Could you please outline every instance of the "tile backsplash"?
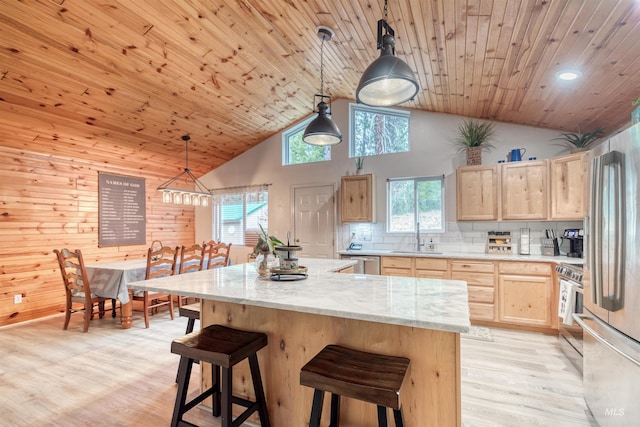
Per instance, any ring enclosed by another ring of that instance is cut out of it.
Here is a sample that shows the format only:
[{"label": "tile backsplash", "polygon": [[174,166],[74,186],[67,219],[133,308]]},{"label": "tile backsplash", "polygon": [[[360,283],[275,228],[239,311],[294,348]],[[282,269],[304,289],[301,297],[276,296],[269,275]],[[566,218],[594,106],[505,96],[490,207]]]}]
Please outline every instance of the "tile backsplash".
[{"label": "tile backsplash", "polygon": [[[432,240],[437,252],[485,253],[487,248],[487,236],[489,231],[510,231],[513,242],[513,253],[517,253],[520,242],[520,228],[526,228],[530,229],[530,255],[541,255],[541,238],[545,237],[545,229],[554,229],[557,236],[562,236],[565,229],[578,228],[583,228],[583,221],[546,221],[524,222],[497,222],[450,222],[446,224],[446,233],[420,233],[421,241],[426,244],[420,250],[425,251]],[[399,250],[416,251],[416,233],[386,233],[384,223],[369,223],[367,224],[342,224],[341,229],[341,245],[337,248],[344,251],[351,242],[361,243],[364,250]],[[566,254],[569,248],[569,243],[565,240],[560,247],[561,255]]]}]

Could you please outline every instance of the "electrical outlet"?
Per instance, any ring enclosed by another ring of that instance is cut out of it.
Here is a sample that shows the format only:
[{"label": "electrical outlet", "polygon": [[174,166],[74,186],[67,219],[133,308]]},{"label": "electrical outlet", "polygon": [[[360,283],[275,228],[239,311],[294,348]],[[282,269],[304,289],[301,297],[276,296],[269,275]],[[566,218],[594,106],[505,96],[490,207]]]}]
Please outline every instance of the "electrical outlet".
[{"label": "electrical outlet", "polygon": [[18,294],[14,295],[14,304],[21,304],[22,302],[22,294]]}]

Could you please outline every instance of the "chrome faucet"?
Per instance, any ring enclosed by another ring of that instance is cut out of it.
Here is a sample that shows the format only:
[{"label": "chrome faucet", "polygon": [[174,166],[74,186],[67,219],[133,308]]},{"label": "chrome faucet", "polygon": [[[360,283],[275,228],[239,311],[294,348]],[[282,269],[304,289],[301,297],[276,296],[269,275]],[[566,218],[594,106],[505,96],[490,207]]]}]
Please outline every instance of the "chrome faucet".
[{"label": "chrome faucet", "polygon": [[425,243],[421,242],[420,235],[420,224],[418,221],[416,224],[416,251],[420,251],[422,246],[424,246],[424,244]]}]

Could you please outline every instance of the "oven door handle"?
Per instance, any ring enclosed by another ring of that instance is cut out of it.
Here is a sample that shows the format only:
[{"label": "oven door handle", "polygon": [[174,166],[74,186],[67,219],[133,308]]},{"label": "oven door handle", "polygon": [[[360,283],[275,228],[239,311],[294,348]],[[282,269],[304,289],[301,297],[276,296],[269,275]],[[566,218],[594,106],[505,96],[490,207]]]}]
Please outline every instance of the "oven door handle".
[{"label": "oven door handle", "polygon": [[636,365],[640,367],[640,360],[639,360],[623,351],[623,350],[617,347],[596,330],[587,324],[588,321],[596,322],[596,319],[590,316],[583,314],[574,313],[573,318],[585,331],[595,339],[606,347],[628,360]]}]

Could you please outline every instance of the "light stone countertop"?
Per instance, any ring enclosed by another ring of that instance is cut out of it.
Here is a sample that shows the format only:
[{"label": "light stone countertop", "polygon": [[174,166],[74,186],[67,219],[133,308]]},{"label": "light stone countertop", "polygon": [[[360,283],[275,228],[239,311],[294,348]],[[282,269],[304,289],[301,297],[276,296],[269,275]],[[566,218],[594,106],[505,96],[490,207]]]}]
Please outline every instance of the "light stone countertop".
[{"label": "light stone countertop", "polygon": [[563,256],[524,255],[516,254],[495,254],[464,252],[430,252],[425,250],[421,251],[410,251],[404,252],[400,251],[380,250],[364,250],[345,250],[336,252],[340,255],[359,256],[386,256],[409,257],[422,257],[466,259],[475,259],[491,261],[517,261],[540,262],[549,262],[558,264],[562,263],[575,264],[583,264],[583,258],[574,258]]},{"label": "light stone countertop", "polygon": [[344,318],[460,333],[469,331],[470,325],[467,287],[465,281],[334,273],[339,270],[355,265],[356,261],[328,259],[301,259],[299,265],[308,267],[308,278],[304,280],[283,282],[258,277],[253,264],[240,264],[227,267],[179,275],[129,283],[129,288],[133,289],[165,292],[177,295],[191,296],[204,299]]}]

